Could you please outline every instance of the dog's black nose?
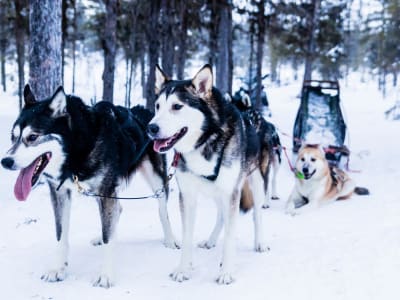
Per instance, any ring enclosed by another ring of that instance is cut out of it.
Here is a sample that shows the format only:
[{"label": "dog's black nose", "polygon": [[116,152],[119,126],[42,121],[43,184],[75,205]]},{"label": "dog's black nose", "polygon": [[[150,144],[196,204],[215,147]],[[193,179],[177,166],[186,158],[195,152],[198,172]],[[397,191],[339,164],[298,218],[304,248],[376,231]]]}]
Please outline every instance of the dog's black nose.
[{"label": "dog's black nose", "polygon": [[12,168],[14,165],[14,159],[13,159],[10,157],[6,157],[1,160],[1,162],[2,166],[6,169],[12,169]]},{"label": "dog's black nose", "polygon": [[148,134],[152,137],[153,137],[158,133],[160,128],[159,127],[157,124],[149,124],[147,130]]},{"label": "dog's black nose", "polygon": [[302,169],[303,173],[304,175],[305,173],[305,175],[309,173],[309,169],[306,167],[305,167]]}]

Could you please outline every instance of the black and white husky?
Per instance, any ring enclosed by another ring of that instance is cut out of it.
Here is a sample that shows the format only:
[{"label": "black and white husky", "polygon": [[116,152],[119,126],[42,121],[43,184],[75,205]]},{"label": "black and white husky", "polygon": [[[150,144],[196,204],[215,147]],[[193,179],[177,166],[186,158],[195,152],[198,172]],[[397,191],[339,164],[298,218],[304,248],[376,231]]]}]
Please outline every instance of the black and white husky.
[{"label": "black and white husky", "polygon": [[77,179],[80,185],[98,195],[97,200],[99,205],[102,228],[102,238],[97,242],[104,245],[104,262],[100,273],[94,282],[94,286],[109,287],[113,284],[112,250],[115,242],[114,233],[121,211],[121,207],[117,199],[117,188],[136,171],[142,171],[153,190],[164,188],[165,194],[159,201],[159,210],[165,236],[166,246],[176,248],[176,243],[171,231],[166,208],[166,201],[168,196],[166,166],[165,158],[154,151],[145,131],[148,123],[153,116],[151,112],[139,106],[128,109],[105,102],[100,102],[92,107],[86,106],[80,98],[65,94],[61,86],[51,98],[37,102],[28,85],[24,89],[25,105],[13,126],[11,136],[12,146],[1,162],[4,168],[21,171],[14,186],[15,197],[19,200],[26,200],[31,190],[37,183],[42,175],[50,189],[51,200],[54,210],[56,229],[56,236],[59,247],[57,262],[53,269],[42,276],[43,280],[52,282],[63,280],[66,276],[66,270],[68,263],[68,232],[70,212],[70,202],[73,177]]},{"label": "black and white husky", "polygon": [[208,240],[199,245],[206,248],[214,247],[223,225],[225,230],[222,259],[220,273],[216,281],[220,284],[230,284],[233,280],[232,274],[235,234],[242,190],[245,181],[252,193],[254,201],[254,218],[255,234],[254,247],[256,251],[263,252],[268,249],[264,240],[263,228],[261,214],[261,207],[264,199],[263,178],[260,169],[260,148],[254,128],[246,125],[238,109],[233,105],[224,99],[220,92],[212,86],[213,78],[211,67],[207,64],[192,79],[179,81],[169,79],[158,66],[156,70],[156,90],[155,115],[148,127],[148,133],[154,141],[154,150],[162,153],[171,149],[175,149],[175,158],[179,157],[176,173],[176,178],[180,192],[180,205],[183,225],[181,263],[171,275],[172,279],[179,282],[189,279],[192,260],[192,243],[193,237],[196,201],[198,195],[215,200],[218,208],[217,222]]},{"label": "black and white husky", "polygon": [[[262,208],[268,208],[270,204],[270,199],[279,199],[277,192],[277,176],[281,163],[282,148],[279,136],[275,126],[264,118],[261,112],[254,108],[251,102],[249,95],[242,91],[239,95],[232,97],[228,94],[224,96],[230,101],[240,110],[245,121],[254,126],[258,136],[261,147],[261,151],[263,166],[264,186],[266,197]],[[271,189],[269,184],[271,178]],[[272,176],[269,175],[272,169]]]}]

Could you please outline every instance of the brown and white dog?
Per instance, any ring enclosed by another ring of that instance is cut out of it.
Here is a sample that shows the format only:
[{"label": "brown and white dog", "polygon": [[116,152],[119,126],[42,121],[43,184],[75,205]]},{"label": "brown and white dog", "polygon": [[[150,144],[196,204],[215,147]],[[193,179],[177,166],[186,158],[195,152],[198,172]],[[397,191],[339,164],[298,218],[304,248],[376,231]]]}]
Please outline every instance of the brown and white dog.
[{"label": "brown and white dog", "polygon": [[341,169],[334,167],[330,167],[328,162],[325,157],[325,151],[318,145],[305,145],[300,149],[295,166],[295,185],[289,197],[286,207],[286,212],[292,215],[298,214],[334,201],[348,199],[354,193],[361,195],[366,195],[370,193],[367,188],[356,187],[355,182]]}]

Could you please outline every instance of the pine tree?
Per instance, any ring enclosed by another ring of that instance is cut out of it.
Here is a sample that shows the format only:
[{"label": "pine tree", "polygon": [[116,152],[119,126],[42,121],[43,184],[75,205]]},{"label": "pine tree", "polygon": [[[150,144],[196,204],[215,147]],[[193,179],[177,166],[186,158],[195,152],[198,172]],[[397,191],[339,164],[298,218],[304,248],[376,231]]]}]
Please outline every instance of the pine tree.
[{"label": "pine tree", "polygon": [[44,99],[51,96],[54,92],[56,88],[62,84],[61,71],[61,0],[31,0],[29,6],[30,11],[29,20],[30,35],[29,50],[29,65],[30,69],[29,76],[29,82],[34,93],[37,99]]},{"label": "pine tree", "polygon": [[103,0],[106,10],[104,28],[104,33],[102,37],[102,46],[104,54],[104,68],[102,77],[103,81],[103,95],[102,99],[105,101],[113,102],[114,88],[115,64],[115,59],[117,48],[116,29],[117,31],[117,0]]}]

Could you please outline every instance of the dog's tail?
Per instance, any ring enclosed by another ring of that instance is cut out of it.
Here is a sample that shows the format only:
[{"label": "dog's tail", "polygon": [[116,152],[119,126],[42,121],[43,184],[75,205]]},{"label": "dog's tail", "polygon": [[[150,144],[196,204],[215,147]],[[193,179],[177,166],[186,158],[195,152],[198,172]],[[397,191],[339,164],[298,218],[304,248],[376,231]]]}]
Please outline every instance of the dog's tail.
[{"label": "dog's tail", "polygon": [[240,203],[240,210],[245,213],[250,210],[253,206],[254,204],[253,197],[248,180],[245,180],[244,184],[242,188]]},{"label": "dog's tail", "polygon": [[368,189],[364,187],[355,187],[354,192],[355,194],[360,195],[369,195],[370,193]]}]

